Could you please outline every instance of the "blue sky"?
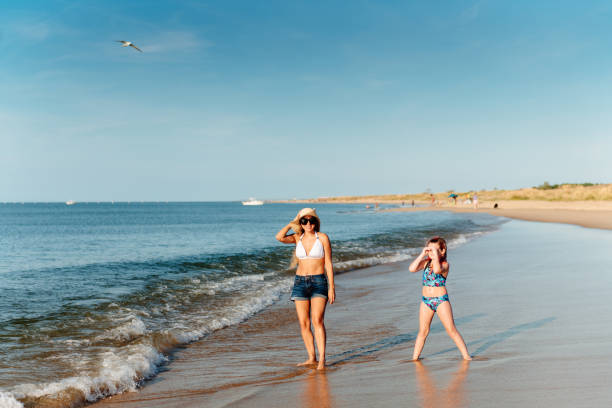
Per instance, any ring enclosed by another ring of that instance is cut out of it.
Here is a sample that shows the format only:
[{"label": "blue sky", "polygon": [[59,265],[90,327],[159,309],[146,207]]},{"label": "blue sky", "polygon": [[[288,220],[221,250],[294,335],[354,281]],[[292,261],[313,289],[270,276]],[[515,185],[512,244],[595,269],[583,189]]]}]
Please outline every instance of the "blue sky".
[{"label": "blue sky", "polygon": [[[548,182],[611,182],[612,166],[612,6],[609,2],[531,1],[400,2],[396,1],[128,1],[23,1],[0,2],[0,201],[199,200],[234,200],[250,197],[283,198],[357,194],[371,194],[523,187]],[[113,40],[131,40],[145,52],[122,47]]]}]

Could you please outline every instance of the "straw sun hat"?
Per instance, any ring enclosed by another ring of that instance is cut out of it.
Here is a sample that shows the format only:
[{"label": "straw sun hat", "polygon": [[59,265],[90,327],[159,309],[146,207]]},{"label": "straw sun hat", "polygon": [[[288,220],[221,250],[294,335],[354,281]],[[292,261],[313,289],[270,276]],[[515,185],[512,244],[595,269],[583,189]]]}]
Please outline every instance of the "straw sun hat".
[{"label": "straw sun hat", "polygon": [[311,216],[317,219],[320,228],[320,219],[317,214],[314,208],[302,208],[298,213],[294,220],[290,223],[292,228],[297,234],[301,235],[304,231],[300,223],[300,219],[306,216]]}]

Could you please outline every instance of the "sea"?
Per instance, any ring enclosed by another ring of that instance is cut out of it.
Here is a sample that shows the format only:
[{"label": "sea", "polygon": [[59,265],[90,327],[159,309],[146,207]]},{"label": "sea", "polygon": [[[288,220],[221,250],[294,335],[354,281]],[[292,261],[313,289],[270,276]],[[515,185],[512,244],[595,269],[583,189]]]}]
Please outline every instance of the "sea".
[{"label": "sea", "polygon": [[[173,350],[196,341],[206,341],[210,333],[241,322],[277,302],[288,302],[294,270],[289,269],[293,247],[276,242],[275,233],[295,217],[304,204],[266,204],[262,206],[244,206],[239,202],[115,203],[0,203],[0,407],[77,406],[140,387],[170,363]],[[385,212],[390,205],[374,209],[361,204],[313,204],[321,219],[321,230],[330,236],[335,273],[340,273],[375,265],[409,260],[418,253],[430,236],[439,235],[447,238],[451,249],[499,228],[502,219],[484,214],[437,212]]]}]

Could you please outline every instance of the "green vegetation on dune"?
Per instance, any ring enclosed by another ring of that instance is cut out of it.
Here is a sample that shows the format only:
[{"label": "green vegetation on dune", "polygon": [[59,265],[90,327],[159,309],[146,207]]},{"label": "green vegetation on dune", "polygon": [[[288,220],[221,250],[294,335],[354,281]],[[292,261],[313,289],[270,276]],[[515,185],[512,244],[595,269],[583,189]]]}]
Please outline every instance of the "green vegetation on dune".
[{"label": "green vegetation on dune", "polygon": [[552,185],[547,182],[544,182],[544,183],[538,186],[534,186],[533,188],[540,190],[549,190],[556,189],[560,188],[564,186],[578,186],[589,187],[594,186],[600,184],[594,183],[570,183],[552,184]]}]

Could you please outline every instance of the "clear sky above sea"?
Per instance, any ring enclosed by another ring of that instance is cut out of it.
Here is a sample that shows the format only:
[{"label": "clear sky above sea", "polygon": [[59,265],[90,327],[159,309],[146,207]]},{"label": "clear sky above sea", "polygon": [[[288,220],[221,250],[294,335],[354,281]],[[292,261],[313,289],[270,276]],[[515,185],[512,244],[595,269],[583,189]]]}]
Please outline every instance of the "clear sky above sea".
[{"label": "clear sky above sea", "polygon": [[[8,0],[0,2],[0,201],[221,200],[308,197],[338,195],[529,187],[544,182],[612,182],[612,3],[605,1],[272,1],[110,1]],[[143,52],[121,47],[115,40],[133,41]]]}]

